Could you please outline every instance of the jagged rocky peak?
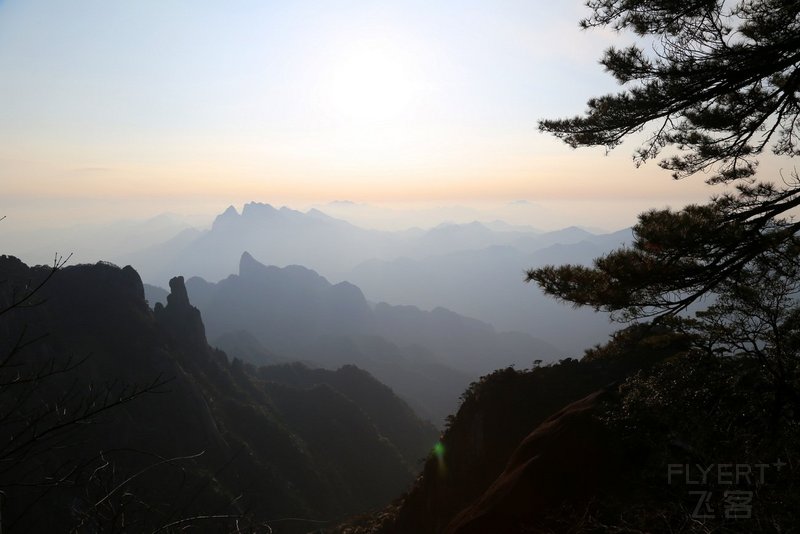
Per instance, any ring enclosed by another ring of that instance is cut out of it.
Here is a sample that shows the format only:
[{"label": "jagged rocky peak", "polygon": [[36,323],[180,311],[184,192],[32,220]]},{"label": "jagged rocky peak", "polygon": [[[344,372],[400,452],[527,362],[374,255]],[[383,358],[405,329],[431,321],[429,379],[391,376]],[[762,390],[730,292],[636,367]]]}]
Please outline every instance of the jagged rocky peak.
[{"label": "jagged rocky peak", "polygon": [[239,267],[239,273],[240,277],[246,278],[254,274],[263,272],[266,268],[265,266],[253,258],[253,257],[249,252],[245,251],[240,258]]},{"label": "jagged rocky peak", "polygon": [[173,277],[169,282],[170,293],[167,297],[167,305],[177,307],[187,307],[191,306],[185,284],[183,276]]},{"label": "jagged rocky peak", "polygon": [[167,297],[167,306],[156,303],[154,311],[157,321],[173,335],[190,343],[204,345],[206,344],[205,328],[199,310],[190,303],[183,276],[176,276],[169,281],[170,293]]},{"label": "jagged rocky peak", "polygon": [[251,202],[244,205],[242,212],[242,217],[267,217],[275,214],[279,211],[268,203]]},{"label": "jagged rocky peak", "polygon": [[235,207],[231,205],[221,214],[217,216],[212,224],[212,229],[219,229],[235,222],[239,220],[240,216]]}]

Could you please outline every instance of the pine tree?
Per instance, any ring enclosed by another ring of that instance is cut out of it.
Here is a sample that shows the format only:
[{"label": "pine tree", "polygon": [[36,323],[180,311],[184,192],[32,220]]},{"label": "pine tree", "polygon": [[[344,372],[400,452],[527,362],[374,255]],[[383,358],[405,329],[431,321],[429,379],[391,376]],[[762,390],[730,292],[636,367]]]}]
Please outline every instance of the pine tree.
[{"label": "pine tree", "polygon": [[[677,148],[677,153],[662,159],[660,164],[678,178],[710,170],[709,183],[730,182],[752,177],[756,170],[756,157],[769,147],[777,154],[793,156],[800,154],[798,133],[800,112],[800,1],[744,0],[736,3],[720,1],[630,0],[590,0],[591,16],[580,23],[585,28],[604,26],[619,31],[630,30],[639,36],[643,44],[620,49],[612,47],[604,53],[600,63],[624,86],[621,92],[589,100],[587,114],[568,119],[540,121],[540,130],[554,134],[572,146],[604,146],[611,150],[630,135],[652,126],[653,130],[634,156],[638,164],[657,157],[666,146]],[[647,52],[643,43],[651,44],[652,52]]]},{"label": "pine tree", "polygon": [[568,119],[540,121],[540,130],[552,133],[574,147],[599,145],[612,149],[633,134],[651,128],[646,140],[634,153],[637,166],[666,152],[659,165],[672,171],[674,178],[683,178],[702,171],[710,173],[707,182],[734,184],[736,192],[714,197],[706,205],[692,205],[679,210],[653,210],[641,215],[634,229],[634,244],[597,259],[592,268],[577,266],[546,267],[528,272],[528,281],[535,281],[549,294],[569,302],[607,311],[624,320],[675,314],[710,292],[722,291],[722,285],[741,278],[761,258],[782,255],[797,263],[799,224],[786,214],[800,204],[800,178],[797,174],[763,183],[755,183],[758,158],[766,149],[787,157],[800,154],[800,1],[746,0],[735,3],[718,1],[624,0],[589,0],[592,15],[580,23],[585,28],[604,26],[619,31],[632,31],[640,37],[640,44],[621,49],[611,47],[600,61],[622,85],[622,91],[589,100],[586,114]]}]

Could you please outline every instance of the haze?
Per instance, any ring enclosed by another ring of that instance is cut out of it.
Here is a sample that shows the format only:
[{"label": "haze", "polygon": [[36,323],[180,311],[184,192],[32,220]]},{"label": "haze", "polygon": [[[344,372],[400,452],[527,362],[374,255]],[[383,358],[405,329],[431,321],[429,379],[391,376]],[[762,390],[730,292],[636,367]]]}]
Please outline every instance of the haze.
[{"label": "haze", "polygon": [[[576,30],[583,2],[559,4],[517,1],[483,2],[324,3],[239,1],[234,3],[149,1],[118,3],[84,0],[64,4],[33,0],[0,2],[0,170],[5,231],[125,219],[144,219],[166,212],[205,216],[207,221],[226,207],[255,200],[302,209],[340,199],[407,209],[456,205],[502,206],[511,201],[554,202],[554,212],[579,216],[578,223],[612,229],[632,224],[635,214],[656,202],[680,204],[708,196],[700,180],[678,187],[654,165],[633,172],[627,145],[603,159],[601,151],[573,151],[536,130],[538,118],[573,114],[583,108],[587,94],[613,90],[613,84],[597,64],[597,51],[610,45],[613,35]],[[587,201],[623,203],[607,209],[587,208]],[[392,225],[431,224],[429,218]],[[511,222],[542,225],[541,221],[520,219]]]}]

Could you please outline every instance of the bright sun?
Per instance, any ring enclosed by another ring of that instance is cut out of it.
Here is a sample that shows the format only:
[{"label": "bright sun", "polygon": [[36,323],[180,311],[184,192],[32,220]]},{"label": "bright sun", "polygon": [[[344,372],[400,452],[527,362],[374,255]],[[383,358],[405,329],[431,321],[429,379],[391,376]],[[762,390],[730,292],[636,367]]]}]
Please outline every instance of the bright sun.
[{"label": "bright sun", "polygon": [[391,121],[398,119],[411,112],[422,86],[420,75],[412,59],[402,50],[383,43],[366,42],[345,50],[334,56],[329,64],[328,77],[322,91],[324,96],[326,112],[338,120],[350,121],[358,123]]}]

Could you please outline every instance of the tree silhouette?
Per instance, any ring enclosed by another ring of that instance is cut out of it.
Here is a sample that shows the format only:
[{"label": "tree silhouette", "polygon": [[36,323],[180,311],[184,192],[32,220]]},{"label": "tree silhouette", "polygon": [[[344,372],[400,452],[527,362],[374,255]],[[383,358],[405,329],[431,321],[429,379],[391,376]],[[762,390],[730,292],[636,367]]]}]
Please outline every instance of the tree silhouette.
[{"label": "tree silhouette", "polygon": [[607,49],[600,62],[624,87],[620,93],[589,99],[587,114],[567,119],[540,121],[540,130],[554,134],[572,146],[604,146],[611,150],[633,133],[655,126],[645,142],[636,152],[634,158],[638,165],[655,157],[667,146],[677,148],[678,153],[662,159],[660,164],[678,178],[708,170],[712,172],[709,182],[729,182],[752,177],[756,169],[756,157],[769,147],[777,154],[793,156],[798,154],[798,117],[800,113],[800,3],[795,0],[747,0],[734,3],[715,0],[698,0],[679,2],[671,0],[590,0],[591,16],[580,23],[585,28],[604,26],[618,31],[631,30],[653,47],[649,54],[642,45]]},{"label": "tree silhouette", "polygon": [[785,205],[800,199],[800,182],[795,177],[795,186],[782,190],[771,184],[741,185],[736,193],[721,196],[704,205],[691,205],[679,210],[652,210],[640,215],[638,224],[633,227],[634,239],[631,247],[621,248],[595,260],[593,267],[568,265],[544,267],[528,271],[528,280],[537,282],[548,294],[580,306],[591,306],[598,310],[612,312],[612,316],[626,321],[645,317],[676,314],[732,278],[742,281],[742,272],[761,256],[788,255],[796,259],[798,222],[774,215],[788,209]]},{"label": "tree silhouette", "polygon": [[[712,198],[707,205],[689,206],[679,211],[655,210],[640,215],[632,248],[622,248],[596,260],[592,268],[576,266],[547,267],[528,271],[528,281],[536,281],[546,292],[565,301],[609,311],[623,320],[677,313],[748,268],[764,254],[794,254],[800,224],[786,214],[800,204],[800,179],[796,173],[771,183],[753,183],[758,157],[768,146],[776,154],[790,156],[800,155],[800,1],[749,0],[734,4],[720,1],[596,0],[588,2],[593,14],[580,24],[585,28],[600,26],[636,32],[643,44],[606,50],[600,63],[624,86],[619,93],[590,99],[586,115],[565,119],[540,121],[540,129],[558,136],[573,147],[600,145],[612,149],[627,137],[649,127],[655,128],[633,156],[637,165],[658,156],[664,149],[673,152],[659,162],[678,179],[701,171],[710,172],[709,183],[733,183],[736,191]],[[646,52],[644,43],[652,43],[652,52]]]}]

